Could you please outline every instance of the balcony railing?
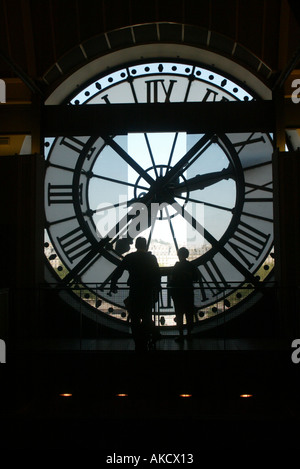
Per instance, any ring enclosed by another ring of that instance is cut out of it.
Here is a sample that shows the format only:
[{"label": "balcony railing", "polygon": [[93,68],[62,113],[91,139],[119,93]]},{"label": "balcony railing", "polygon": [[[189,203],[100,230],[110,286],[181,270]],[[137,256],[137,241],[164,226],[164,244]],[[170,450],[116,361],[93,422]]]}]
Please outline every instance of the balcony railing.
[{"label": "balcony railing", "polygon": [[[124,303],[129,292],[127,284],[119,284],[117,293],[112,293],[109,288],[100,288],[98,284],[82,285],[75,284],[68,288],[55,284],[45,284],[33,289],[23,288],[6,290],[1,302],[2,323],[6,327],[5,336],[29,338],[75,338],[81,340],[86,338],[99,339],[110,337],[130,337],[131,332],[129,315]],[[229,286],[208,285],[204,288],[194,287],[194,334],[200,336],[206,333],[228,336],[231,324],[236,320],[240,323],[245,322],[235,334],[248,334],[247,327],[251,328],[259,316],[259,321],[271,332],[275,329],[280,330],[280,319],[282,304],[285,299],[289,301],[288,309],[295,312],[294,316],[298,317],[300,295],[298,288],[285,291],[277,288],[275,283],[270,282],[259,287],[252,285],[237,285],[233,283]],[[162,285],[158,300],[153,306],[152,315],[153,321],[161,336],[166,338],[178,335],[174,305],[167,283]],[[299,319],[295,329],[295,338],[300,330]],[[264,334],[263,330],[259,330],[260,325],[253,333]]]}]

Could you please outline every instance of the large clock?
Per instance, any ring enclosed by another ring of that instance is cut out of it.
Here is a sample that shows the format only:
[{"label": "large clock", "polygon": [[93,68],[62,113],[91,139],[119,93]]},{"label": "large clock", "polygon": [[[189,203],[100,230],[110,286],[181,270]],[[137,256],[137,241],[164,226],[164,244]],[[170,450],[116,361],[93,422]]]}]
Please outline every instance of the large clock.
[{"label": "large clock", "polygon": [[[176,326],[173,305],[165,283],[170,270],[177,260],[176,249],[186,245],[190,254],[189,258],[199,269],[200,281],[195,291],[195,332],[213,324],[216,318],[230,318],[244,310],[271,277],[273,262],[272,254],[273,238],[272,159],[273,146],[271,135],[257,132],[230,134],[200,131],[192,134],[185,132],[130,133],[126,135],[109,135],[102,133],[99,126],[99,136],[65,137],[45,140],[45,154],[47,165],[45,180],[45,213],[46,217],[45,252],[52,282],[77,302],[86,314],[96,320],[124,330],[128,328],[128,317],[123,302],[128,294],[126,284],[127,272],[121,277],[118,293],[113,296],[109,290],[110,278],[124,256],[134,248],[134,240],[139,234],[147,238],[149,250],[157,257],[161,269],[163,289],[154,314],[156,325],[168,333]],[[230,77],[197,63],[165,60],[141,62],[117,68],[99,76],[80,90],[71,91],[68,101],[70,106],[120,103],[187,102],[258,99],[253,91]]]}]

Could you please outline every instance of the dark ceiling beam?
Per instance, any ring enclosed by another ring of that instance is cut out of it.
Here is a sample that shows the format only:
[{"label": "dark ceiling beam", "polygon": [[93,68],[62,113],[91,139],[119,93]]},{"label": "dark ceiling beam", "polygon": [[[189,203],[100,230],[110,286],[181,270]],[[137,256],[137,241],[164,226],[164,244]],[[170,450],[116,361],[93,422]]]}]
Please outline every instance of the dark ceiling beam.
[{"label": "dark ceiling beam", "polygon": [[285,68],[282,70],[275,83],[273,87],[273,91],[275,92],[283,88],[284,85],[286,81],[294,69],[296,68],[300,61],[300,46],[295,52],[293,56],[290,61],[286,64]]},{"label": "dark ceiling beam", "polygon": [[[253,101],[251,102],[173,103],[149,104],[106,104],[80,106],[72,105],[53,105],[43,106],[38,114],[36,107],[29,104],[25,105],[1,104],[0,109],[0,117],[1,123],[0,134],[4,135],[15,134],[31,134],[38,118],[40,120],[41,128],[41,133],[44,137],[98,135],[102,133],[117,134],[125,134],[129,132],[157,132],[182,131],[192,133],[199,133],[213,130],[217,132],[274,132],[276,128],[275,115],[275,105],[273,101],[265,101],[259,102]],[[285,128],[300,128],[300,117],[298,107],[289,98],[284,101],[284,114],[283,119]]]},{"label": "dark ceiling beam", "polygon": [[292,11],[294,15],[299,26],[300,26],[300,7],[299,0],[289,0],[289,4]]},{"label": "dark ceiling beam", "polygon": [[43,92],[33,79],[9,56],[4,52],[0,49],[0,58],[3,59],[14,73],[21,79],[26,86],[30,89],[32,93],[38,95],[42,97],[43,96]]},{"label": "dark ceiling beam", "polygon": [[[290,58],[288,60],[289,42],[290,14],[295,14],[296,8],[296,4],[292,1],[285,0],[281,0],[281,12],[280,17],[279,38],[278,61],[278,68],[280,72],[278,76],[276,81],[273,86],[273,92],[277,92],[283,89],[284,84],[291,73],[298,65],[300,60],[300,47],[295,50]],[[298,7],[298,14],[299,12],[299,6]],[[297,0],[298,4],[299,4],[299,0]],[[293,11],[291,12],[292,7]]]},{"label": "dark ceiling beam", "polygon": [[274,128],[274,109],[271,101],[255,102],[229,102],[184,103],[134,104],[88,105],[84,106],[62,105],[44,106],[42,114],[42,128],[45,136],[72,135],[98,135],[102,133],[125,134],[129,132],[165,132],[172,131],[205,132],[212,129],[218,132],[230,132],[259,131],[272,132]]},{"label": "dark ceiling beam", "polygon": [[33,35],[32,19],[31,14],[29,1],[25,0],[21,0],[21,7],[22,21],[24,29],[24,41],[26,53],[27,69],[29,75],[33,77],[37,75],[36,61],[35,50],[35,43]]}]

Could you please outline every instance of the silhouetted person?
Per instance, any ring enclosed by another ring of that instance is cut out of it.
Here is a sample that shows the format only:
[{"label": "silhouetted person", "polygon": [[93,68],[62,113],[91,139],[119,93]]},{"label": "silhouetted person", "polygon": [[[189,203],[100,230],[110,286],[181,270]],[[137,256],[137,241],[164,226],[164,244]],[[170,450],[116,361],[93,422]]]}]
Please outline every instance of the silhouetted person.
[{"label": "silhouetted person", "polygon": [[180,262],[176,262],[173,268],[169,284],[171,291],[170,291],[174,304],[177,325],[179,332],[179,337],[177,340],[183,341],[183,320],[185,314],[187,324],[188,336],[190,336],[193,327],[194,307],[194,284],[199,278],[199,272],[196,266],[187,260],[189,253],[188,248],[183,247],[178,250],[177,254]]},{"label": "silhouetted person", "polygon": [[111,280],[111,291],[117,291],[117,282],[126,269],[129,273],[129,277],[127,283],[129,287],[129,295],[125,302],[131,322],[132,335],[135,342],[136,350],[147,349],[147,345],[153,331],[152,312],[152,308],[158,297],[158,293],[160,289],[160,272],[156,257],[147,251],[146,238],[138,237],[135,243],[136,251],[131,253],[127,254],[115,271]]}]

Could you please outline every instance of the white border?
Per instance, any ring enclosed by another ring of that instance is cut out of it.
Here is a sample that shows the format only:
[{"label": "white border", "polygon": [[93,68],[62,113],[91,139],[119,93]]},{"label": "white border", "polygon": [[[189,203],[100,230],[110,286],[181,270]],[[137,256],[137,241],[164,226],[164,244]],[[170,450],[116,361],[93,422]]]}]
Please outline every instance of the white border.
[{"label": "white border", "polygon": [[190,60],[206,66],[215,68],[222,72],[235,78],[255,92],[261,98],[265,100],[272,100],[272,92],[261,80],[246,69],[232,60],[216,53],[199,48],[186,45],[174,44],[149,44],[145,45],[134,46],[106,54],[90,62],[83,66],[68,77],[57,87],[47,99],[45,104],[49,105],[60,104],[69,96],[70,92],[80,88],[88,81],[100,74],[104,73],[109,73],[111,69],[126,63],[143,60],[164,58]]}]

